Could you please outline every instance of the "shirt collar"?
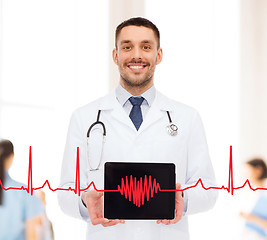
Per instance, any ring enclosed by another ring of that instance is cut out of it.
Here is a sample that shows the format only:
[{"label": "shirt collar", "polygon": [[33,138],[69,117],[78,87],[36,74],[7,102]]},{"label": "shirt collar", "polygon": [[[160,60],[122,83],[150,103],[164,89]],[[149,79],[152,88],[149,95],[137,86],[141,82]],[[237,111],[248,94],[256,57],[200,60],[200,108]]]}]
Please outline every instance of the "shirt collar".
[{"label": "shirt collar", "polygon": [[[132,98],[132,95],[125,89],[119,84],[115,91],[116,97],[119,103],[120,103],[123,107],[131,96]],[[156,90],[154,84],[152,87],[142,94],[140,95],[139,96],[144,98],[148,105],[149,105],[150,108],[155,98],[156,94]]]}]

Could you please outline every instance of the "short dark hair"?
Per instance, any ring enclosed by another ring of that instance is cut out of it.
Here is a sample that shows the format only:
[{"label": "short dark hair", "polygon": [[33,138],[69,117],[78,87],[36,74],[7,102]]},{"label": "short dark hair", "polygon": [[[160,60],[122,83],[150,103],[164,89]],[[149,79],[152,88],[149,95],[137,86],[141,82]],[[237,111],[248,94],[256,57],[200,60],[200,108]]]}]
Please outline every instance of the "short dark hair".
[{"label": "short dark hair", "polygon": [[267,168],[266,164],[264,160],[259,158],[255,158],[253,159],[246,162],[246,163],[251,166],[255,168],[259,168],[259,166],[262,170],[262,172],[261,176],[259,176],[258,180],[262,180],[266,178],[267,178]]},{"label": "short dark hair", "polygon": [[115,46],[117,49],[117,39],[121,31],[124,27],[131,26],[141,26],[146,27],[152,29],[157,39],[158,45],[158,49],[160,46],[160,33],[158,29],[155,24],[152,23],[152,22],[145,18],[139,17],[134,17],[136,18],[131,18],[122,22],[122,23],[117,26],[115,34]]}]

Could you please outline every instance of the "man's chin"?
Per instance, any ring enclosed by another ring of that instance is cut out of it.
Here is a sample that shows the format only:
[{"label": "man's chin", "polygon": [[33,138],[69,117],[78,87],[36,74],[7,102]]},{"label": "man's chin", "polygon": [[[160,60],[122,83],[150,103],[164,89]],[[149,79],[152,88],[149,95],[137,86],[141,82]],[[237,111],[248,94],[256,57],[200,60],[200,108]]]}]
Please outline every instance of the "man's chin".
[{"label": "man's chin", "polygon": [[132,81],[133,80],[124,80],[124,83],[128,85],[128,86],[135,87],[140,87],[147,86],[150,82],[150,80],[144,80],[140,81],[136,80]]},{"label": "man's chin", "polygon": [[143,79],[145,78],[140,79],[136,78],[137,79],[129,78],[125,77],[125,79],[122,75],[121,78],[126,85],[133,87],[141,87],[146,86],[151,83],[152,80],[153,82],[152,77],[148,78]]}]

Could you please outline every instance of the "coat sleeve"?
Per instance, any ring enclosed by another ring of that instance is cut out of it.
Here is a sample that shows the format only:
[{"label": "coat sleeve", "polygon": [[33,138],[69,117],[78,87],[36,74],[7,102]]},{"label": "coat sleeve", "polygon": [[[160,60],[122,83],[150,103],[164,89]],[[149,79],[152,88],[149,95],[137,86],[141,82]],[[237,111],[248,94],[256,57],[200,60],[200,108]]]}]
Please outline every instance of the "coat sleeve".
[{"label": "coat sleeve", "polygon": [[[194,186],[201,177],[202,181],[205,187],[216,186],[215,176],[211,161],[209,156],[207,144],[203,125],[199,114],[195,111],[191,124],[188,138],[187,151],[187,157],[186,184],[181,186],[184,189],[190,186]],[[218,190],[206,190],[202,188],[201,184],[198,184],[198,186],[193,188],[187,189],[184,193],[185,204],[186,208],[185,210],[185,214],[193,214],[211,209],[215,204],[218,194]]]},{"label": "coat sleeve", "polygon": [[74,191],[69,189],[75,189],[77,181],[76,178],[76,173],[77,147],[79,147],[80,165],[80,188],[86,188],[88,185],[86,174],[86,170],[89,166],[85,166],[86,160],[86,133],[83,131],[79,116],[79,112],[77,110],[73,114],[70,121],[67,137],[61,171],[60,186],[59,188],[64,189],[57,192],[58,200],[60,206],[63,212],[68,215],[74,217],[81,219],[87,220],[89,219],[89,215],[86,208],[82,205],[81,197],[74,193]]}]

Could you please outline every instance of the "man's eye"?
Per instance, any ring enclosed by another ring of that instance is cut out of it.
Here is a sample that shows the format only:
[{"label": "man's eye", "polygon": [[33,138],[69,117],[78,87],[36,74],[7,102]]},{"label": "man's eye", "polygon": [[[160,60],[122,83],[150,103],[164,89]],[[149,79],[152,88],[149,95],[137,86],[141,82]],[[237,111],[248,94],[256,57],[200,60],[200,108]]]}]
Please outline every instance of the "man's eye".
[{"label": "man's eye", "polygon": [[130,46],[126,46],[124,47],[123,48],[123,49],[128,50],[132,49],[131,48]]},{"label": "man's eye", "polygon": [[142,47],[146,50],[148,50],[152,48],[149,46],[146,46]]}]

